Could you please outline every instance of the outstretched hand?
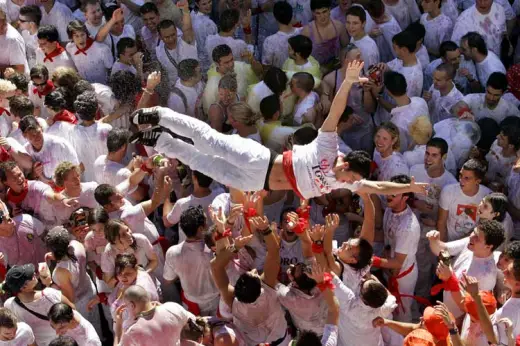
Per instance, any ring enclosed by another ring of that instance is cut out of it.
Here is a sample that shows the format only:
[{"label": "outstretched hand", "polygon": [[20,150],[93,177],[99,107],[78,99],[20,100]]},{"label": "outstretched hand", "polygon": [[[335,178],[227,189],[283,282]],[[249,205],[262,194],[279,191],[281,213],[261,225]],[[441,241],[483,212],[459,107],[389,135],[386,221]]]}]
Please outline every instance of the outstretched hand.
[{"label": "outstretched hand", "polygon": [[359,83],[364,84],[362,83],[368,82],[368,78],[362,77],[360,77],[360,73],[363,68],[365,62],[361,62],[356,60],[349,63],[347,66],[345,77],[345,81],[353,84],[355,83]]},{"label": "outstretched hand", "polygon": [[427,195],[428,189],[429,184],[425,183],[418,183],[416,182],[414,177],[412,175],[410,185],[411,192],[420,194]]}]

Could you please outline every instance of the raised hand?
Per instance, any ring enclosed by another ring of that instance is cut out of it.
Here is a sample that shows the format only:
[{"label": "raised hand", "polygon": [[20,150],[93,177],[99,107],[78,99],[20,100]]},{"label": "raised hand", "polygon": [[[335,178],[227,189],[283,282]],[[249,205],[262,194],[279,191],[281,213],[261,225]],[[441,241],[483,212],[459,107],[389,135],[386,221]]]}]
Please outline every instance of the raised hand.
[{"label": "raised hand", "polygon": [[68,208],[75,208],[79,207],[79,202],[77,198],[64,198],[66,199],[62,199],[61,201],[64,206]]},{"label": "raised hand", "polygon": [[376,317],[372,322],[372,324],[374,328],[382,327],[386,325],[386,322],[384,318],[382,317]]},{"label": "raised hand", "polygon": [[159,71],[153,71],[155,72],[150,73],[147,78],[146,89],[148,89],[150,91],[154,90],[160,83],[161,81],[161,72]]},{"label": "raised hand", "polygon": [[249,219],[250,224],[255,230],[260,231],[264,231],[268,229],[269,227],[269,221],[266,216],[257,216]]},{"label": "raised hand", "polygon": [[112,15],[112,18],[111,18],[113,22],[118,22],[124,19],[123,9],[121,8],[119,8],[115,10]]},{"label": "raised hand", "polygon": [[234,239],[234,244],[236,248],[240,249],[247,245],[253,238],[253,236],[255,235],[251,234],[247,236],[238,236],[238,237]]},{"label": "raised hand", "polygon": [[439,262],[436,270],[436,274],[442,281],[446,281],[451,277],[453,273],[451,267],[444,264],[445,263]]},{"label": "raised hand", "polygon": [[460,283],[463,289],[473,297],[474,297],[478,296],[479,292],[479,288],[478,281],[475,277],[469,276],[467,276],[464,272],[463,274],[463,279]]},{"label": "raised hand", "polygon": [[312,241],[316,242],[317,241],[322,241],[324,237],[325,232],[325,228],[323,225],[315,224],[309,231],[309,235],[312,240]]},{"label": "raised hand", "polygon": [[244,206],[241,204],[236,204],[231,207],[228,218],[227,219],[228,224],[234,224],[239,216],[243,214],[244,210]]},{"label": "raised hand", "polygon": [[321,283],[325,280],[324,279],[325,270],[317,263],[312,264],[311,273],[306,273],[307,276],[312,279],[316,281],[316,283],[320,284]]},{"label": "raised hand", "polygon": [[328,214],[325,218],[325,228],[326,232],[335,232],[339,225],[340,219],[338,214],[332,213],[334,214]]},{"label": "raised hand", "polygon": [[360,77],[360,73],[363,68],[364,64],[364,62],[354,61],[348,64],[345,75],[345,81],[351,83],[361,83],[368,82],[368,78]]},{"label": "raised hand", "polygon": [[440,232],[435,230],[433,230],[426,233],[426,236],[429,241],[440,241]]},{"label": "raised hand", "polygon": [[440,315],[442,317],[443,321],[449,328],[453,327],[454,323],[447,307],[443,302],[437,301],[438,306],[437,304],[434,308]]},{"label": "raised hand", "polygon": [[217,229],[218,233],[223,233],[225,230],[226,219],[221,206],[218,210],[216,210],[210,206],[209,211],[210,217]]}]

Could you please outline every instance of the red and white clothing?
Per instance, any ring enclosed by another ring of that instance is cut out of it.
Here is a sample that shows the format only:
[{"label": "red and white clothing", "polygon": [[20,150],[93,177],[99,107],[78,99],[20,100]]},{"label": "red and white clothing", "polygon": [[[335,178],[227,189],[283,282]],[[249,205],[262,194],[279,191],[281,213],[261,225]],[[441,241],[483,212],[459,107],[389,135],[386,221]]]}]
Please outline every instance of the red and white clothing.
[{"label": "red and white clothing", "polygon": [[189,43],[185,42],[182,38],[178,38],[177,42],[177,46],[172,50],[168,49],[162,40],[156,48],[156,53],[157,59],[160,63],[163,68],[167,71],[168,77],[169,85],[174,85],[178,78],[178,74],[177,67],[181,61],[189,58],[198,60],[197,49],[197,45],[196,41]]},{"label": "red and white clothing", "polygon": [[480,93],[476,94],[469,94],[465,96],[462,100],[470,107],[471,111],[474,115],[476,121],[481,119],[485,117],[491,118],[497,122],[498,124],[508,116],[515,116],[520,117],[520,110],[513,104],[501,97],[498,103],[495,108],[491,109],[488,107],[485,99],[486,95],[485,93]]},{"label": "red and white clothing", "polygon": [[34,85],[32,81],[29,83],[28,90],[28,95],[29,99],[33,102],[34,107],[40,109],[40,113],[39,118],[46,119],[49,117],[49,114],[46,107],[44,106],[44,102],[45,96],[54,90],[54,86],[52,82],[48,79],[47,84],[41,93]]},{"label": "red and white clothing", "polygon": [[58,45],[58,48],[52,52],[46,55],[39,47],[36,51],[36,64],[42,64],[46,66],[49,72],[49,77],[59,67],[68,67],[73,69],[77,69],[73,61],[64,48]]},{"label": "red and white clothing", "polygon": [[[468,249],[469,241],[469,237],[458,240],[446,243],[449,254],[456,257],[452,264],[453,272],[459,281],[461,280],[464,272],[468,276],[475,277],[478,281],[480,290],[492,291],[495,287],[498,270],[492,253],[489,257],[481,258],[474,256],[473,252]],[[443,301],[447,306],[450,312],[457,318],[463,314],[454,301],[450,292],[444,291],[443,294]]]},{"label": "red and white clothing", "polygon": [[451,37],[453,29],[453,23],[447,15],[441,14],[434,18],[430,18],[428,13],[423,13],[420,19],[420,23],[425,27],[426,33],[424,39],[424,45],[428,51],[434,53],[438,56],[440,54],[439,51],[440,45],[442,42],[449,41]]},{"label": "red and white clothing", "polygon": [[[69,143],[71,143],[72,137],[72,133],[75,127],[74,122],[77,122],[75,115],[66,110],[65,110],[53,116],[54,123],[48,127],[45,131],[46,134],[63,139]],[[75,148],[70,148],[73,150]],[[57,120],[62,119],[64,120]]]},{"label": "red and white clothing", "polygon": [[[499,322],[498,321],[503,318],[509,318],[512,323],[513,336],[516,338],[520,333],[520,298],[511,297],[505,302],[503,306],[496,311],[491,317],[493,323]],[[499,339],[499,342],[508,342],[504,340],[508,340],[504,324],[495,325],[495,332]]]},{"label": "red and white clothing", "polygon": [[443,96],[439,90],[435,89],[433,85],[431,87],[429,91],[431,94],[431,98],[428,102],[428,105],[430,113],[430,117],[432,124],[434,124],[445,119],[453,117],[451,110],[454,105],[464,98],[464,96],[456,87],[452,82],[453,86],[451,91],[447,94]]},{"label": "red and white clothing", "polygon": [[66,42],[70,41],[67,32],[67,27],[69,23],[75,19],[73,15],[71,10],[65,5],[58,1],[54,1],[53,0],[54,4],[49,14],[42,5],[40,8],[42,13],[42,17],[40,25],[51,25],[55,26],[58,30],[60,38],[60,42]]},{"label": "red and white clothing", "polygon": [[198,304],[202,315],[214,315],[218,306],[220,294],[215,284],[211,273],[210,262],[213,256],[211,252],[205,245],[203,241],[185,241],[169,248],[166,254],[164,269],[164,279],[170,281],[180,278],[186,299],[191,302]]},{"label": "red and white clothing", "polygon": [[84,49],[79,49],[73,42],[69,42],[66,46],[66,49],[78,70],[79,75],[86,80],[92,83],[98,83],[107,84],[108,72],[112,67],[113,63],[112,55],[109,48],[102,43],[96,42],[89,38]]},{"label": "red and white clothing", "polygon": [[16,207],[28,213],[32,213],[46,224],[50,223],[54,225],[53,209],[51,204],[46,199],[46,195],[52,192],[52,188],[48,185],[40,181],[32,180],[27,180],[27,188],[23,190],[20,194],[16,195],[9,190],[7,196],[7,202],[12,208],[16,209]]},{"label": "red and white clothing", "polygon": [[463,193],[459,183],[456,184],[448,185],[443,188],[440,197],[439,204],[440,208],[448,211],[447,230],[449,241],[457,240],[465,237],[471,233],[476,225],[478,217],[478,206],[483,197],[491,193],[491,190],[480,184],[477,194],[473,196],[468,196]]},{"label": "red and white clothing", "polygon": [[52,135],[48,135],[44,133],[43,138],[44,142],[42,148],[37,152],[30,143],[25,144],[25,148],[27,152],[34,160],[42,163],[44,175],[49,179],[53,177],[55,169],[61,162],[68,161],[76,165],[80,164],[76,153],[69,142],[59,137],[56,137]]},{"label": "red and white clothing", "polygon": [[408,150],[413,141],[410,135],[409,126],[416,118],[423,115],[427,116],[429,115],[428,106],[425,100],[419,97],[411,97],[409,105],[399,106],[392,109],[390,113],[391,117],[390,122],[394,123],[399,128],[400,138],[400,151],[403,152]]},{"label": "red and white clothing", "polygon": [[187,311],[178,304],[171,302],[167,302],[161,305],[157,305],[153,311],[151,316],[149,315],[145,318],[138,318],[132,326],[124,333],[120,342],[120,346],[132,346],[143,345],[153,340],[154,344],[166,346],[175,346],[179,344],[181,332],[188,319],[195,319],[194,315]]}]

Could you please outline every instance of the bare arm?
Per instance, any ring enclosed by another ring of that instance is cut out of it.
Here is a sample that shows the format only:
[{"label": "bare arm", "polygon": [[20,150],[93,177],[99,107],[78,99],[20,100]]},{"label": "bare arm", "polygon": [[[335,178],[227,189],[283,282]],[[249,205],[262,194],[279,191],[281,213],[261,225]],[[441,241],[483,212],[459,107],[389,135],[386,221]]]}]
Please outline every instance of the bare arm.
[{"label": "bare arm", "polygon": [[107,23],[101,27],[96,36],[95,39],[98,42],[104,42],[105,40],[108,36],[109,35],[112,28],[117,22],[124,19],[123,10],[120,8],[113,12],[112,17],[109,21],[105,22]]},{"label": "bare arm", "polygon": [[449,215],[448,211],[439,207],[438,211],[437,228],[440,234],[440,240],[445,241],[448,239],[447,234],[447,223],[448,215]]},{"label": "bare arm", "polygon": [[68,270],[61,268],[56,268],[55,271],[56,276],[56,280],[55,282],[56,284],[59,288],[64,296],[69,299],[70,303],[75,301],[75,292],[71,282],[71,274]]},{"label": "bare arm", "polygon": [[420,328],[420,324],[416,324],[410,323],[400,322],[388,319],[384,319],[379,317],[375,320],[383,321],[378,323],[379,326],[384,326],[388,327],[397,333],[403,336],[407,336],[408,334],[412,332],[416,329]]},{"label": "bare arm", "polygon": [[396,253],[394,258],[381,258],[381,262],[380,267],[383,268],[395,270],[400,270],[407,256],[406,254]]},{"label": "bare arm", "polygon": [[385,181],[374,181],[364,180],[359,188],[356,192],[370,194],[388,195],[397,194],[401,194],[411,192],[424,194],[428,185],[429,184],[415,183],[413,176],[410,184],[404,184],[396,183]]},{"label": "bare arm", "polygon": [[192,25],[192,22],[189,8],[189,4],[187,0],[182,0],[177,3],[177,6],[181,9],[182,13],[182,29],[183,33],[182,40],[189,44],[193,44],[195,37]]},{"label": "bare arm", "polygon": [[359,195],[362,199],[365,207],[364,212],[364,218],[360,235],[359,237],[366,240],[372,245],[374,241],[375,225],[375,207],[373,203],[370,195],[364,194]]},{"label": "bare arm", "polygon": [[225,249],[225,250],[219,253],[216,257],[212,259],[211,263],[211,267],[212,275],[216,285],[220,292],[222,298],[227,305],[231,308],[233,303],[234,295],[234,287],[230,285],[228,276],[225,269],[233,257],[233,253],[229,249]]},{"label": "bare arm", "polygon": [[165,196],[169,196],[172,186],[172,182],[170,177],[165,175],[165,167],[162,167],[157,170],[156,181],[156,185],[153,192],[151,199],[140,203],[146,216],[149,215],[162,204],[165,199]]},{"label": "bare arm", "polygon": [[439,256],[440,252],[446,250],[447,248],[446,243],[440,240],[440,233],[437,231],[431,231],[426,234],[426,236],[429,241],[430,248],[432,252],[435,256]]}]

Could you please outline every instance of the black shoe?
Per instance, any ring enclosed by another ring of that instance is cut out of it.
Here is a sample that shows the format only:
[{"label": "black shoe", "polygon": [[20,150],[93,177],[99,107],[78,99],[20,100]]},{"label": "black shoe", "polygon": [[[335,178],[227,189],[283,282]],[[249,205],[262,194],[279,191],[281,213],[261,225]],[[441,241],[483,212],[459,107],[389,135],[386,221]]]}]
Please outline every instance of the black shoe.
[{"label": "black shoe", "polygon": [[159,124],[160,117],[159,115],[159,111],[156,106],[155,108],[141,109],[140,109],[136,111],[131,115],[132,123],[137,124],[135,125],[149,124],[153,126],[155,126]]},{"label": "black shoe", "polygon": [[140,131],[136,133],[129,138],[129,143],[140,144],[147,146],[153,147],[156,145],[157,141],[162,133],[167,131],[165,129],[159,126],[156,126],[151,128]]}]

